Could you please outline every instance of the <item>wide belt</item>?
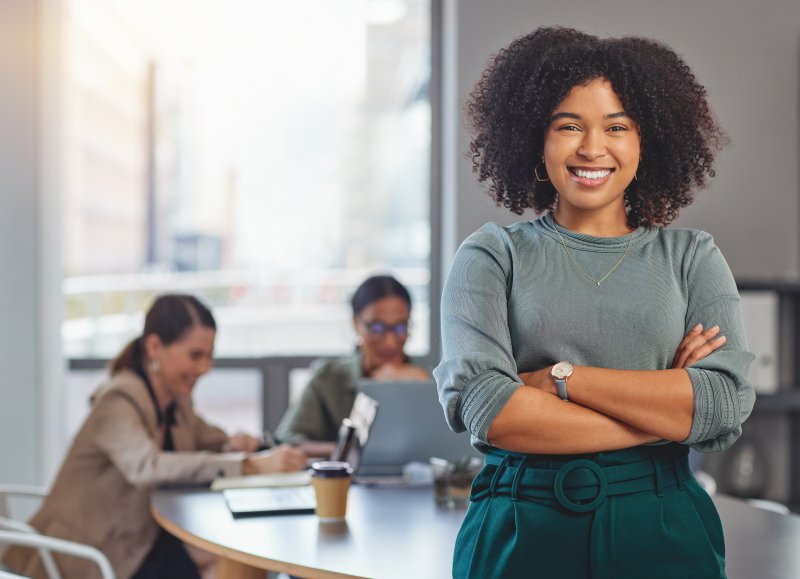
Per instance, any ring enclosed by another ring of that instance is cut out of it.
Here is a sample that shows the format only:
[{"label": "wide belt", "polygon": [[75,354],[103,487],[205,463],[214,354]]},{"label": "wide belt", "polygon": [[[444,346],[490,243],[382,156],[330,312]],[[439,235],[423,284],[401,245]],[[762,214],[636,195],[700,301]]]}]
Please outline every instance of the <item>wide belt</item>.
[{"label": "wide belt", "polygon": [[491,467],[495,468],[488,486],[480,482],[481,476],[473,486],[470,499],[475,502],[489,497],[509,496],[514,500],[524,500],[537,502],[556,501],[565,509],[575,512],[587,512],[597,509],[607,497],[655,490],[660,497],[662,489],[676,485],[682,489],[683,482],[691,477],[686,450],[663,447],[653,451],[647,458],[628,463],[603,467],[595,461],[584,458],[567,461],[556,465],[547,464],[558,468],[539,468],[532,463],[542,461],[542,455],[533,456],[491,451],[485,458],[485,475],[489,475]]}]

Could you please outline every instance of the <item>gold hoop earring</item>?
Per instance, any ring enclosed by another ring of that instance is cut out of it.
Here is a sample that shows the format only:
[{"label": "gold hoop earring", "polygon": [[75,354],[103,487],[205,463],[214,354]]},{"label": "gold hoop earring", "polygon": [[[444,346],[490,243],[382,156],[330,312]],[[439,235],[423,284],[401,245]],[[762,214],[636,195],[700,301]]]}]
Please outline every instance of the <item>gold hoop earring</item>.
[{"label": "gold hoop earring", "polygon": [[549,178],[545,179],[540,178],[538,174],[538,167],[544,163],[540,162],[536,165],[536,166],[534,170],[536,180],[540,182],[549,182],[550,180]]}]

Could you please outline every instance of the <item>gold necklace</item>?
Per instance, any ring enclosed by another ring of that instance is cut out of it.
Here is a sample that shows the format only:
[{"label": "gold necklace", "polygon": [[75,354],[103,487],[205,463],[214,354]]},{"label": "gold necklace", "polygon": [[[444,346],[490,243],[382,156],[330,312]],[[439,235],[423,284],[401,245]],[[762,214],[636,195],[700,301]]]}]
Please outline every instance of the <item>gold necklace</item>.
[{"label": "gold necklace", "polygon": [[554,228],[560,239],[561,243],[564,248],[569,259],[575,268],[587,279],[599,286],[617,269],[625,258],[630,247],[633,236],[632,233],[630,236],[624,252],[622,256],[610,270],[601,278],[597,280],[587,274],[576,261],[567,247],[564,238],[555,226]]}]

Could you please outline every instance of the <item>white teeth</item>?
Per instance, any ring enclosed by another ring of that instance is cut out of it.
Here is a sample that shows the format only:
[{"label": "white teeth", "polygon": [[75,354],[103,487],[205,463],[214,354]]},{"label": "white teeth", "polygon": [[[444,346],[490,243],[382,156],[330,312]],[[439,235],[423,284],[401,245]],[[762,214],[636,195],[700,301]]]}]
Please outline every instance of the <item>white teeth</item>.
[{"label": "white teeth", "polygon": [[599,179],[607,177],[611,171],[606,169],[606,170],[589,171],[580,169],[574,169],[573,171],[578,177],[592,179]]}]

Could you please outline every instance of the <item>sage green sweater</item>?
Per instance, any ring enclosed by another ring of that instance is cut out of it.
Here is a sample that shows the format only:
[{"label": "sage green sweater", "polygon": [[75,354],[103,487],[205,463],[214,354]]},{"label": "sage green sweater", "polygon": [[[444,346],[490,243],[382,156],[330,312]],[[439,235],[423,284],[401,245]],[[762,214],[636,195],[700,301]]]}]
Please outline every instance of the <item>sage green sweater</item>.
[{"label": "sage green sweater", "polygon": [[358,391],[358,381],[363,378],[361,354],[355,354],[333,359],[319,359],[312,362],[310,377],[299,401],[285,412],[275,432],[276,439],[282,443],[298,444],[304,440],[325,441],[336,441],[338,432],[343,419],[349,416]]},{"label": "sage green sweater", "polygon": [[[443,359],[434,372],[448,423],[455,432],[470,430],[474,446],[484,452],[490,448],[486,437],[490,426],[521,382],[517,373],[537,370],[565,359],[577,365],[618,369],[651,370],[670,369],[677,346],[690,328],[700,322],[707,328],[718,324],[727,344],[687,369],[694,391],[694,415],[691,431],[684,443],[705,452],[727,449],[741,434],[741,426],[752,410],[756,395],[746,376],[753,357],[747,350],[737,289],[727,263],[707,232],[684,229],[639,228],[625,237],[600,238],[561,229],[548,214],[539,219],[505,227],[488,223],[463,242],[454,259],[442,296],[442,325]],[[630,239],[629,251],[622,262],[600,286],[586,279],[571,262],[556,230],[560,232],[574,260],[594,279],[600,279],[619,261]]]}]

